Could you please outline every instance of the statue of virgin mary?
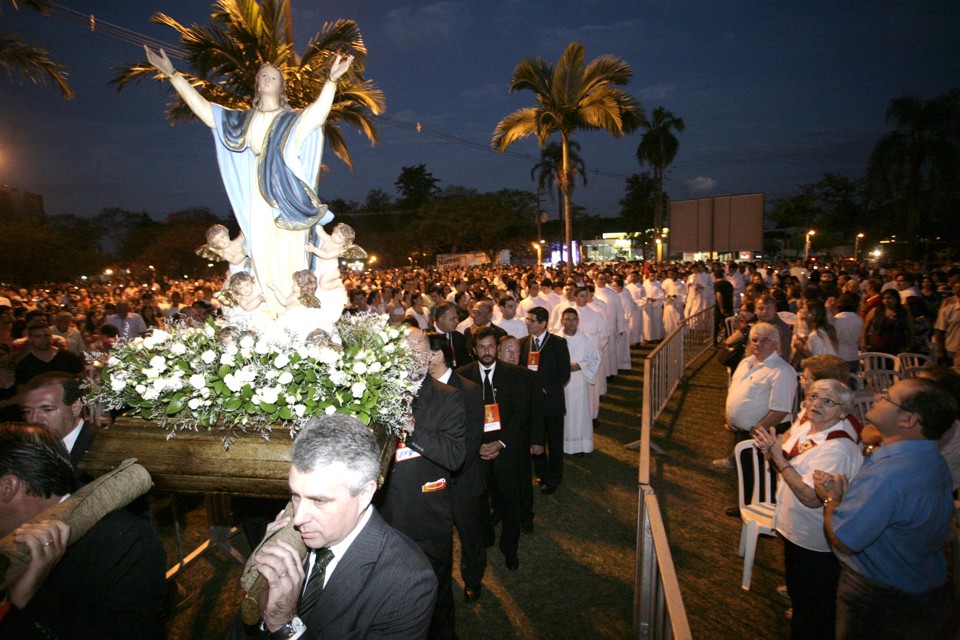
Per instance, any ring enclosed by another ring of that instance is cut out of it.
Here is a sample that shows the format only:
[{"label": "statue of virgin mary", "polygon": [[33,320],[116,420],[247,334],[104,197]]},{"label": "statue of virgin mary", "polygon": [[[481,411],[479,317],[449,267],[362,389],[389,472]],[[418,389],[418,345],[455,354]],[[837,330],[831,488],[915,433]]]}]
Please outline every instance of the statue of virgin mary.
[{"label": "statue of virgin mary", "polygon": [[[327,81],[317,99],[302,111],[291,109],[287,102],[282,71],[271,64],[264,64],[257,73],[256,93],[252,108],[246,111],[231,110],[206,100],[175,69],[163,50],[156,52],[145,46],[149,62],[169,78],[172,86],[197,117],[213,131],[221,176],[237,220],[245,238],[255,277],[261,288],[289,291],[292,273],[311,268],[312,256],[304,247],[315,242],[314,226],[328,223],[334,217],[316,195],[316,185],[321,162],[324,124],[332,106],[338,81],[349,69],[354,57],[337,57],[332,64]],[[266,297],[275,317],[284,310],[272,296]]]}]

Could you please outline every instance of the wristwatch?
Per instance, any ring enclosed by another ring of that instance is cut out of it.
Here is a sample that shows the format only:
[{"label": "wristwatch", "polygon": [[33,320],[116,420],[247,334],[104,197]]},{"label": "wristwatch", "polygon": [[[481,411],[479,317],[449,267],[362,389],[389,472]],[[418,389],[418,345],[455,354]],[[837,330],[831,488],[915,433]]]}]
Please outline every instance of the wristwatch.
[{"label": "wristwatch", "polygon": [[272,640],[285,640],[293,637],[303,632],[306,628],[303,622],[298,617],[294,616],[293,618],[275,631],[270,633],[268,637]]}]

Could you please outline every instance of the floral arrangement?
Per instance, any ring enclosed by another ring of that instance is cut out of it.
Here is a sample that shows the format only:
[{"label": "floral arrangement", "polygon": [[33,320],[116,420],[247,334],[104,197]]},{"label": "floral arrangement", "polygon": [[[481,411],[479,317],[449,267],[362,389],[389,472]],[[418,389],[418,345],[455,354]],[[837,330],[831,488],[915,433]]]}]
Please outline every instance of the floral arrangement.
[{"label": "floral arrangement", "polygon": [[376,423],[398,435],[410,416],[410,403],[425,372],[426,362],[410,345],[403,330],[390,326],[386,317],[370,314],[346,315],[337,322],[333,335],[317,329],[302,340],[289,332],[273,337],[211,320],[201,326],[175,325],[168,331],[156,330],[144,337],[114,347],[108,356],[93,354],[94,358],[106,363],[101,372],[101,383],[93,387],[88,399],[111,411],[124,409],[160,423],[173,436],[178,430],[225,429],[224,447],[228,447],[239,431],[257,430],[267,439],[272,428],[278,424],[290,427],[292,437],[311,416],[339,412],[355,416],[365,424]]}]

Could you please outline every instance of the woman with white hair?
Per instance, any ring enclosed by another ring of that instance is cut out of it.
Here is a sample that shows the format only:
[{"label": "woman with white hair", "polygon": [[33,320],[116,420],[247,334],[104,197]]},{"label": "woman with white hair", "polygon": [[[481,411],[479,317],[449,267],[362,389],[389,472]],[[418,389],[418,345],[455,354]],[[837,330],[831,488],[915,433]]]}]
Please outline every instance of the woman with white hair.
[{"label": "woman with white hair", "polygon": [[784,540],[785,578],[793,606],[791,638],[825,638],[834,636],[837,584],[840,573],[840,566],[827,541],[823,529],[823,504],[815,493],[813,475],[817,469],[832,474],[843,473],[851,480],[860,468],[863,460],[859,447],[850,434],[855,432],[846,420],[853,407],[853,393],[846,385],[834,379],[820,379],[808,386],[804,410],[799,418],[784,435],[778,436],[775,430],[755,430],[754,439],[771,465],[781,475],[776,494],[777,503],[773,524]]}]

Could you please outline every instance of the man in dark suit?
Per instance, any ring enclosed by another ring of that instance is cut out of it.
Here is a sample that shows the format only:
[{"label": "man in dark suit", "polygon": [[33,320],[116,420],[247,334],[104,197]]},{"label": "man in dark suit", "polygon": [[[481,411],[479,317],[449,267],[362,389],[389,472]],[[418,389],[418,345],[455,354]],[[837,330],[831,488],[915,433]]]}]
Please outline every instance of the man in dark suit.
[{"label": "man in dark suit", "polygon": [[[234,640],[245,638],[287,638],[299,634],[306,638],[386,638],[398,640],[426,638],[436,596],[436,576],[417,544],[384,522],[371,504],[380,472],[378,447],[371,431],[350,415],[335,414],[317,418],[303,428],[295,441],[289,478],[294,514],[291,520],[309,551],[305,564],[291,545],[281,542],[263,547],[255,557],[257,568],[267,581],[269,589],[260,623],[246,628],[239,616],[223,638]],[[272,524],[270,532],[291,523],[281,516]]]},{"label": "man in dark suit", "polygon": [[0,537],[10,534],[29,549],[29,566],[7,593],[10,609],[0,616],[0,637],[7,639],[38,638],[158,639],[165,637],[162,615],[168,597],[165,576],[166,558],[160,539],[150,523],[122,509],[106,514],[81,537],[73,539],[69,525],[57,520],[36,520],[44,511],[56,505],[78,486],[65,449],[59,436],[46,427],[17,423],[0,424]]},{"label": "man in dark suit", "polygon": [[454,473],[463,466],[465,445],[464,407],[457,391],[428,375],[427,364],[430,350],[428,336],[418,329],[411,329],[409,337],[411,344],[423,357],[424,364],[420,387],[413,401],[413,423],[405,428],[404,438],[399,444],[384,487],[378,495],[378,505],[386,522],[415,541],[431,562],[438,581],[437,601],[428,638],[440,640],[452,640],[455,636],[454,606],[452,589],[453,527],[453,503],[450,490]]},{"label": "man in dark suit", "polygon": [[[519,368],[498,360],[498,334],[490,327],[477,330],[475,345],[479,360],[456,371],[484,389],[485,417],[484,440],[480,450],[487,485],[494,503],[499,503],[503,526],[499,546],[509,570],[519,569],[518,547],[521,530],[522,506],[521,484],[524,480],[524,457],[529,455],[529,398],[526,385]],[[484,523],[487,530],[485,537],[489,540],[493,538],[492,522]]]},{"label": "man in dark suit", "polygon": [[470,362],[464,335],[456,330],[459,320],[458,308],[454,303],[446,302],[438,305],[434,311],[434,331],[442,334],[446,337],[451,351],[452,365],[454,369]]},{"label": "man in dark suit", "polygon": [[563,445],[565,405],[564,388],[570,378],[570,357],[565,338],[546,332],[550,313],[543,307],[536,307],[527,312],[526,321],[529,335],[520,342],[520,365],[536,372],[544,395],[541,399],[546,450],[534,451],[534,468],[541,481],[541,493],[552,494],[563,479]]},{"label": "man in dark suit", "polygon": [[472,602],[480,597],[486,564],[486,548],[483,537],[484,533],[482,500],[485,488],[480,452],[484,434],[484,411],[482,388],[452,370],[452,356],[446,336],[436,332],[428,332],[430,347],[429,373],[433,378],[458,390],[465,409],[465,456],[463,465],[452,477],[451,490],[454,523],[461,543],[460,572],[464,583],[464,597],[467,602]]},{"label": "man in dark suit", "polygon": [[42,425],[52,430],[61,438],[69,453],[76,478],[83,484],[92,479],[78,468],[80,462],[95,440],[97,429],[82,418],[82,391],[79,379],[71,374],[60,372],[49,372],[37,376],[28,381],[22,390],[23,396],[21,407],[24,422]]},{"label": "man in dark suit", "polygon": [[476,301],[473,306],[470,319],[472,323],[464,329],[464,336],[469,359],[465,360],[463,364],[467,364],[479,359],[479,354],[477,354],[475,344],[478,333],[481,329],[490,328],[495,332],[497,341],[508,333],[492,323],[493,303],[491,300],[484,298]]}]

